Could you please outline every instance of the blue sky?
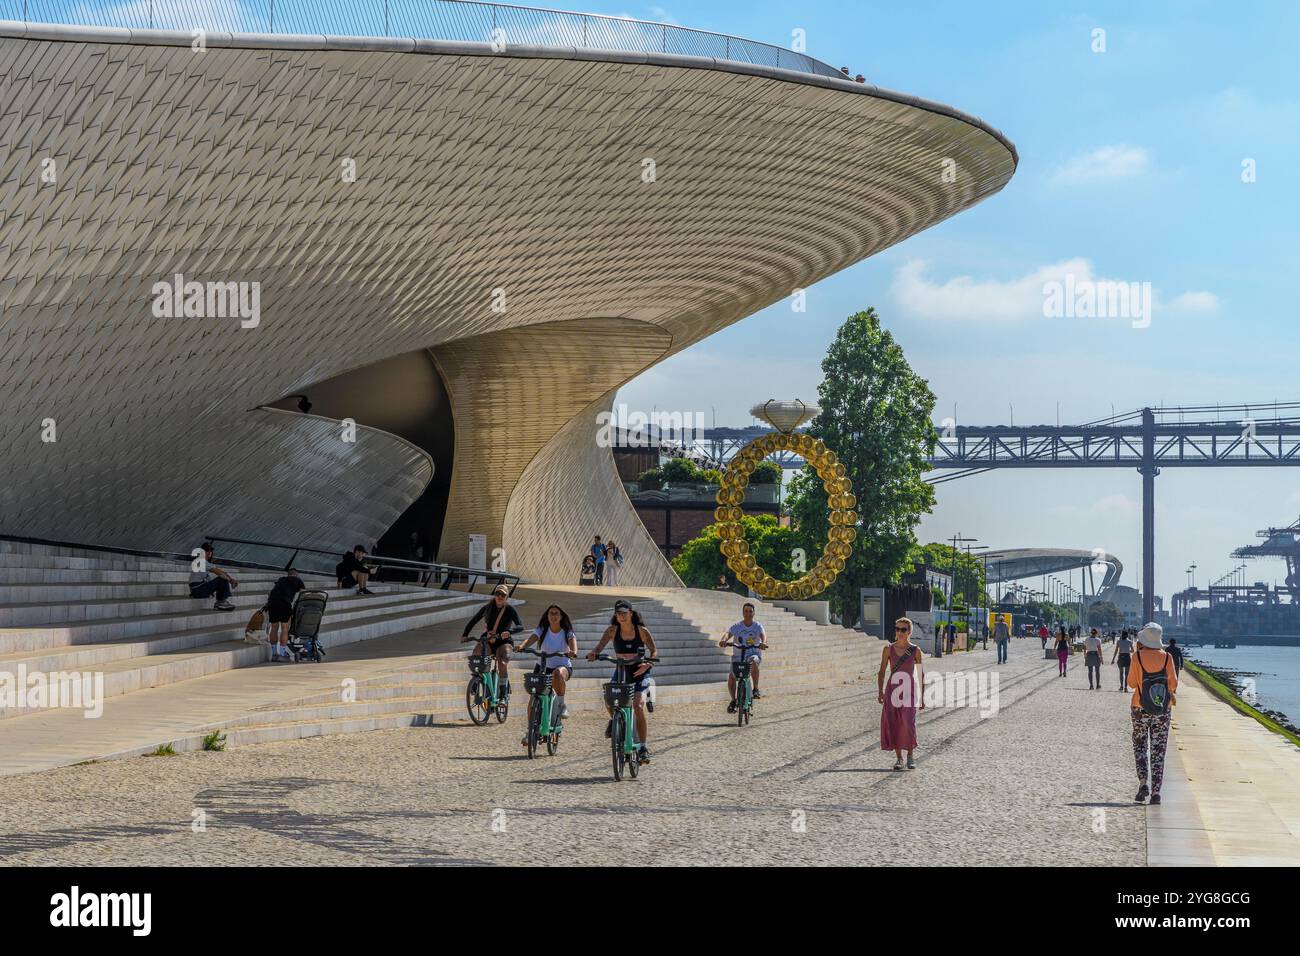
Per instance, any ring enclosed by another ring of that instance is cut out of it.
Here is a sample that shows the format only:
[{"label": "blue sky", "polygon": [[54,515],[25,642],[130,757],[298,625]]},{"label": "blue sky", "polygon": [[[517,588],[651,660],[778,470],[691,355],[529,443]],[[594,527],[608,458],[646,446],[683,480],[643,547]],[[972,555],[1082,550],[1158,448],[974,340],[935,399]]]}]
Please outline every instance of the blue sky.
[{"label": "blue sky", "polygon": [[[788,45],[793,28],[805,29],[811,55],[865,74],[871,83],[949,103],[1001,128],[1018,146],[1021,163],[1009,187],[989,201],[810,289],[807,315],[795,315],[782,303],[713,337],[629,384],[619,396],[632,407],[702,409],[721,424],[748,423],[748,405],[766,397],[814,397],[822,354],[845,314],[874,305],[939,398],[935,417],[975,424],[1055,422],[1088,421],[1139,406],[1298,400],[1292,263],[1297,255],[1295,158],[1300,154],[1300,97],[1294,68],[1300,5],[1203,3],[801,3],[705,2],[682,9],[587,3],[585,10],[672,21]],[[994,473],[939,486],[939,505],[920,530],[927,541],[960,532],[993,546],[1104,547],[1126,562],[1124,583],[1135,585],[1140,561],[1140,481],[1135,471]],[[1230,549],[1253,541],[1256,528],[1289,523],[1300,511],[1300,471],[1211,469],[1167,471],[1157,479],[1157,589],[1166,595],[1186,582],[1185,568],[1195,560],[1199,584],[1230,569]],[[1041,315],[1041,283],[1065,264],[1098,277],[1151,283],[1157,303],[1148,329],[1122,319],[1047,319]],[[741,354],[769,387],[742,394],[701,371]],[[1254,562],[1252,579],[1281,579],[1282,562]],[[1091,52],[1093,29],[1106,30],[1106,53]],[[1241,182],[1245,159],[1255,160],[1256,182]]]}]

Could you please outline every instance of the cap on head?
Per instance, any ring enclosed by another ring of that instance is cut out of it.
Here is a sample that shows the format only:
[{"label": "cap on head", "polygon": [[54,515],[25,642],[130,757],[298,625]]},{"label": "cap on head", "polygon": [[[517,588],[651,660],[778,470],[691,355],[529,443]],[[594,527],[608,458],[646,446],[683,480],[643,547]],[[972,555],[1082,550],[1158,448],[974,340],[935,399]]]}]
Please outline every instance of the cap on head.
[{"label": "cap on head", "polygon": [[615,602],[614,609],[615,613],[624,610],[631,611],[631,606],[628,601],[621,599]]},{"label": "cap on head", "polygon": [[504,585],[499,583],[493,590],[493,595],[509,596],[509,589]]}]

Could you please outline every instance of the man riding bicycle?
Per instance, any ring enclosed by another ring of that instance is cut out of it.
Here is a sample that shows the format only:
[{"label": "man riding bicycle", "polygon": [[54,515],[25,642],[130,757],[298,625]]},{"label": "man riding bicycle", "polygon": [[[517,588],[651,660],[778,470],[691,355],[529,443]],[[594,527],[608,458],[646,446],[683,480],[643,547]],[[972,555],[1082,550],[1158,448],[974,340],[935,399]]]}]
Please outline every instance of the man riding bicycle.
[{"label": "man riding bicycle", "polygon": [[[761,699],[759,688],[760,665],[762,658],[761,650],[768,647],[763,626],[755,620],[755,606],[747,601],[742,608],[743,619],[730,627],[726,635],[719,643],[720,647],[732,646],[733,650],[732,663],[740,663],[745,656],[741,649],[743,647],[751,648],[748,658],[751,663],[750,673],[753,686],[753,699]],[[735,713],[737,706],[737,687],[734,667],[728,676],[728,687],[731,700],[727,710],[728,714]]]},{"label": "man riding bicycle", "polygon": [[471,640],[470,633],[481,619],[485,622],[486,631],[478,641],[475,650],[478,655],[489,654],[495,658],[503,697],[509,697],[508,667],[513,640],[510,629],[522,629],[522,623],[514,607],[508,603],[509,591],[504,585],[499,585],[494,589],[492,599],[482,607],[468,623],[463,632],[461,642],[465,643]]},{"label": "man riding bicycle", "polygon": [[[655,643],[649,631],[644,627],[641,617],[626,600],[618,600],[610,623],[595,647],[586,656],[589,661],[595,661],[605,646],[613,640],[616,657],[630,663],[625,669],[627,681],[635,685],[634,712],[636,732],[640,745],[638,753],[639,763],[649,763],[650,754],[646,744],[648,733],[644,696],[648,688],[647,677],[652,666],[651,662],[632,663],[644,657],[658,657]],[[612,736],[613,710],[605,704],[612,717],[605,731],[606,738]]]}]

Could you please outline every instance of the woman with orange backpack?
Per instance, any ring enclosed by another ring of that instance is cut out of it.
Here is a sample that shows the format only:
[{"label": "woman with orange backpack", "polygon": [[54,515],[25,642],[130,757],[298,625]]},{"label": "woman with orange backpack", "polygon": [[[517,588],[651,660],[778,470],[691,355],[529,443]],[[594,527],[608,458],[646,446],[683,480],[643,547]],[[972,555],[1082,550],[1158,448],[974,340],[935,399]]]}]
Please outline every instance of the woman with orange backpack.
[{"label": "woman with orange backpack", "polygon": [[[1140,786],[1134,802],[1144,802],[1149,794],[1151,806],[1159,804],[1171,719],[1170,709],[1174,703],[1178,680],[1173,657],[1164,649],[1161,625],[1149,622],[1137,633],[1137,647],[1129,668],[1126,685],[1134,692],[1131,700],[1132,742]],[[1151,783],[1148,788],[1148,769]]]}]

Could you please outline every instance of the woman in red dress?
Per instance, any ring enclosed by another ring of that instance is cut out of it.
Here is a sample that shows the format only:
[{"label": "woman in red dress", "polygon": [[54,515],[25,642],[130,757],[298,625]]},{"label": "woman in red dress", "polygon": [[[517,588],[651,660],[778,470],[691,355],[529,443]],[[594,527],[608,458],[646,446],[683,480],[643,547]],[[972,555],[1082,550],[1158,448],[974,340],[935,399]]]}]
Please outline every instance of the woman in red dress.
[{"label": "woman in red dress", "polygon": [[922,653],[918,646],[909,642],[914,623],[906,616],[895,621],[894,642],[884,648],[877,677],[878,689],[878,701],[882,704],[881,729],[881,750],[895,750],[896,758],[895,771],[904,770],[903,750],[907,750],[906,769],[915,769],[913,752],[917,744],[917,711],[924,708],[923,694]]}]

